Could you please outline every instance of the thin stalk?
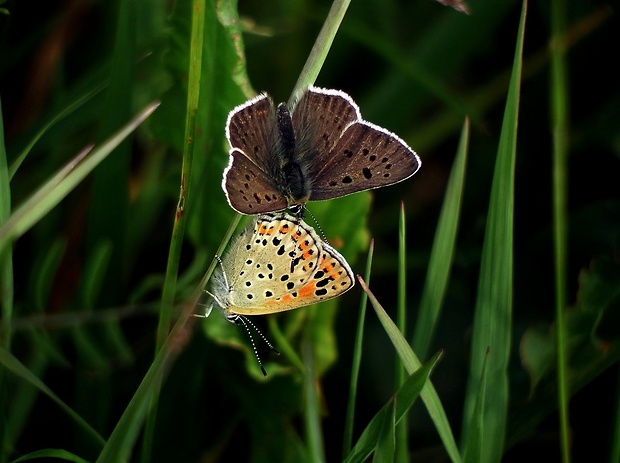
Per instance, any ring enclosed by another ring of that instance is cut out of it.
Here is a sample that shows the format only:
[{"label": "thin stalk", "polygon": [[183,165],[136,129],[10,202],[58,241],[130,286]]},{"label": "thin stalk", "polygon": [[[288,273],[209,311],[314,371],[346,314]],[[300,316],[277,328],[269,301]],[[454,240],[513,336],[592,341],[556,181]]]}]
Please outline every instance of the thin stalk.
[{"label": "thin stalk", "polygon": [[[190,47],[188,88],[183,155],[181,174],[179,198],[176,209],[164,283],[163,287],[156,341],[156,353],[160,351],[168,336],[170,329],[181,252],[186,223],[185,205],[191,190],[192,166],[194,154],[196,127],[196,117],[198,110],[203,50],[204,46],[205,0],[194,0],[192,6],[191,42]],[[152,397],[146,422],[145,434],[142,449],[142,461],[147,462],[151,460],[151,452],[155,426],[159,392],[161,385],[160,383]],[[161,381],[160,375],[156,380]]]},{"label": "thin stalk", "polygon": [[570,447],[568,402],[570,394],[567,373],[567,336],[564,313],[567,303],[567,269],[566,265],[567,245],[567,195],[568,107],[566,48],[562,38],[566,30],[566,19],[565,2],[561,0],[553,0],[551,4],[552,8],[551,21],[551,105],[551,121],[553,137],[553,217],[556,317],[557,337],[556,341],[557,357],[558,407],[560,423],[560,438],[562,459],[564,463],[570,462]]},{"label": "thin stalk", "polygon": [[[355,418],[355,408],[360,367],[361,363],[365,318],[368,296],[366,292],[362,292],[357,329],[354,347],[349,394],[349,398],[347,408],[344,434],[343,441],[343,460],[350,452],[352,447]],[[369,248],[364,277],[365,281],[370,284],[372,261],[374,250],[374,240],[371,240]]]},{"label": "thin stalk", "polygon": [[[9,353],[11,349],[13,304],[14,300],[14,280],[12,260],[12,247],[9,245],[0,247],[0,303],[2,318],[2,329],[0,333],[0,345]],[[0,103],[0,225],[10,216],[11,201],[10,180],[4,138],[3,122],[1,100]],[[0,368],[0,416],[7,417],[7,403],[6,372],[5,368]],[[4,443],[6,435],[5,420],[4,418],[0,424],[0,442]],[[0,452],[0,462],[7,461],[7,452]]]},{"label": "thin stalk", "polygon": [[[406,282],[406,230],[404,205],[401,201],[401,207],[399,225],[398,289],[397,312],[397,325],[404,338],[406,338],[406,293],[407,289]],[[408,426],[407,415],[405,415],[398,425],[395,431],[395,439],[396,443],[395,456],[395,461],[405,463],[409,461],[408,454],[407,438],[408,434]],[[407,375],[403,365],[399,358],[395,367],[395,389],[397,389],[405,382]]]},{"label": "thin stalk", "polygon": [[314,83],[324,63],[331,46],[350,3],[350,0],[334,0],[327,17],[304,66],[299,76],[288,102],[289,106],[293,104],[296,98],[305,88]]}]

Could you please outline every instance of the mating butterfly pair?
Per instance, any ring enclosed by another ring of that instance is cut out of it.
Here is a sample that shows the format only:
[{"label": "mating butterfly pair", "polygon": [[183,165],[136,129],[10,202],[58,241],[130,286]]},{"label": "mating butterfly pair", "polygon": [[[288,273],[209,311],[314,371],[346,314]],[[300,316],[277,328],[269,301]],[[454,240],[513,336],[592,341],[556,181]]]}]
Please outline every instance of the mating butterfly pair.
[{"label": "mating butterfly pair", "polygon": [[[414,151],[399,137],[385,129],[363,120],[358,107],[348,94],[340,91],[310,87],[299,98],[292,109],[282,103],[276,107],[269,96],[262,94],[233,109],[229,114],[226,126],[226,135],[231,147],[229,163],[224,172],[222,186],[231,207],[242,214],[258,215],[230,247],[214,280],[210,294],[230,322],[248,325],[244,315],[258,315],[286,311],[333,298],[354,286],[353,272],[344,258],[302,220],[306,201],[331,199],[366,190],[394,184],[410,177],[420,168],[421,161]],[[295,216],[284,212],[274,213],[289,208]]]}]

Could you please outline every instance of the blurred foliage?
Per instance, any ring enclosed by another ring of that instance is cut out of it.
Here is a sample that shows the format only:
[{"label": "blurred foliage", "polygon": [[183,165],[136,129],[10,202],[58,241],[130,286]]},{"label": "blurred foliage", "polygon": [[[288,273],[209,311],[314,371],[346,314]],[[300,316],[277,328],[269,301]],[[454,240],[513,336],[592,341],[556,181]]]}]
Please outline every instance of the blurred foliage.
[{"label": "blurred foliage", "polygon": [[[12,355],[104,438],[110,435],[153,361],[157,316],[179,190],[185,121],[191,4],[186,0],[22,2],[8,0],[0,7],[0,93],[7,162],[17,170],[9,183],[13,210],[87,145],[104,141],[150,101],[162,101],[154,115],[64,200],[13,245]],[[469,16],[435,2],[369,0],[352,2],[316,84],[348,92],[360,106],[363,117],[396,133],[419,153],[424,165],[414,178],[394,186],[308,206],[329,239],[347,258],[356,273],[362,273],[362,253],[371,237],[375,240],[372,291],[392,317],[396,315],[398,216],[402,200],[407,216],[409,324],[415,320],[442,201],[465,116],[471,117],[470,148],[454,262],[440,320],[428,352],[445,351],[431,378],[458,439],[465,397],[473,316],[489,196],[521,8],[518,1],[471,0]],[[618,401],[618,259],[620,247],[620,106],[619,71],[612,65],[620,29],[613,3],[603,0],[566,1],[570,101],[568,311],[572,391],[571,414],[574,459],[603,460],[613,443],[614,410],[608,405]],[[245,332],[215,314],[194,324],[192,336],[166,374],[158,407],[152,461],[302,461],[308,456],[302,418],[304,395],[301,374],[292,360],[259,346],[269,377],[262,378]],[[515,180],[513,307],[508,450],[504,461],[521,461],[524,455],[558,458],[554,371],[554,303],[549,66],[550,9],[547,2],[530,2],[525,37]],[[221,176],[228,159],[224,128],[228,111],[258,92],[267,91],[278,101],[287,100],[331,4],[325,0],[240,1],[221,1],[209,0],[205,14],[205,44],[191,193],[187,203],[188,225],[182,251],[176,302],[186,301],[213,256],[233,216],[221,188]],[[312,339],[327,462],[340,460],[359,291],[358,286],[337,301],[272,317],[295,353],[303,339]],[[62,408],[7,369],[0,378],[4,443],[1,462],[42,449],[63,449],[93,462],[102,449]],[[394,349],[373,314],[368,317],[358,389],[356,432],[360,432],[399,387],[393,384]],[[416,405],[409,427],[413,460],[444,461],[444,451],[426,411]],[[265,320],[253,320],[271,338]],[[139,445],[130,460],[139,461]],[[3,329],[9,325],[3,308]]]}]

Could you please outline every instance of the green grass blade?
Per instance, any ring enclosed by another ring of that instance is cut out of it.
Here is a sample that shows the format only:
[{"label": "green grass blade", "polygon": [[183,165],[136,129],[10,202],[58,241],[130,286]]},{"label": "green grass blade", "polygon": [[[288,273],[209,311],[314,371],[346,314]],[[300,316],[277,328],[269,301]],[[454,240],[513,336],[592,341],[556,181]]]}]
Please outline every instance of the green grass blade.
[{"label": "green grass blade", "polygon": [[[355,408],[360,367],[362,355],[363,337],[368,296],[364,291],[361,296],[358,321],[355,342],[353,350],[353,359],[351,371],[351,376],[347,409],[343,440],[343,458],[351,451],[351,447],[353,440],[353,434],[355,419]],[[374,251],[374,240],[371,240],[368,252],[364,277],[366,282],[370,282],[372,262]]]},{"label": "green grass blade", "polygon": [[[188,87],[185,117],[185,128],[183,152],[183,160],[181,168],[180,190],[173,225],[160,308],[155,351],[159,352],[169,332],[173,312],[172,309],[176,292],[178,271],[187,218],[185,211],[186,202],[191,193],[192,170],[197,129],[197,115],[199,106],[200,88],[204,42],[205,18],[207,13],[205,0],[193,0],[192,5],[190,47],[188,77]],[[159,395],[159,384],[153,394],[146,424],[146,430],[143,441],[142,461],[147,462],[151,460]]]},{"label": "green grass blade", "polygon": [[76,422],[94,442],[101,446],[105,445],[105,440],[83,419],[65,403],[50,389],[15,357],[9,352],[0,347],[0,362],[6,369],[33,386],[49,397],[66,412],[68,416]]},{"label": "green grass blade", "polygon": [[394,423],[398,423],[404,417],[429,381],[429,377],[441,357],[441,353],[437,353],[426,363],[409,376],[393,397],[382,408],[372,419],[361,434],[355,445],[351,451],[343,461],[347,463],[354,463],[366,461],[371,453],[376,447],[380,436],[383,423],[386,419],[386,415],[392,413],[390,409],[394,409]]},{"label": "green grass blade", "polygon": [[558,403],[562,460],[566,463],[570,461],[569,409],[570,385],[568,381],[567,327],[565,314],[568,298],[567,279],[568,223],[567,201],[568,187],[568,121],[569,117],[568,102],[568,72],[566,60],[567,48],[564,37],[567,27],[566,2],[562,0],[553,0],[551,4],[551,24],[552,34],[550,51],[551,55],[551,80],[550,84],[551,126],[553,137],[553,223],[554,235],[556,324],[557,332],[556,342],[557,358]]},{"label": "green grass blade", "polygon": [[[379,428],[379,431],[373,457],[373,462],[380,463],[392,463],[398,458],[396,455],[396,442],[395,403],[395,399],[391,398],[388,402],[387,409]],[[401,429],[404,422],[402,419],[398,428]]]},{"label": "green grass blade", "polygon": [[331,46],[349,5],[350,0],[334,0],[320,32],[295,85],[288,103],[291,105],[302,91],[310,85],[314,83],[324,63]]},{"label": "green grass blade", "polygon": [[[177,321],[171,331],[164,344],[157,354],[145,376],[115,427],[97,461],[98,463],[124,461],[130,453],[142,424],[153,396],[159,390],[163,375],[168,369],[187,341],[196,318],[190,317],[203,293],[203,289],[218,262],[214,259],[198,285],[193,292],[192,296],[184,306]],[[218,254],[222,253],[226,244],[230,239],[240,218],[240,214],[237,214],[220,245]]]},{"label": "green grass blade", "polygon": [[[367,294],[378,317],[396,350],[407,372],[411,374],[421,366],[421,363],[411,348],[394,323],[362,279],[358,275],[358,279],[363,289]],[[430,416],[439,434],[447,454],[453,462],[460,462],[461,458],[451,429],[445,412],[432,383],[428,382],[424,387],[421,395]]]},{"label": "green grass blade", "polygon": [[62,449],[45,449],[32,452],[17,459],[11,463],[17,463],[36,459],[45,458],[49,458],[77,463],[88,463],[88,461],[72,453]]},{"label": "green grass blade", "polygon": [[465,454],[463,460],[472,462],[481,461],[483,452],[484,438],[483,434],[484,430],[483,422],[484,418],[484,410],[487,387],[486,376],[486,368],[488,364],[488,351],[485,357],[485,361],[483,365],[483,373],[481,376],[481,381],[480,386],[477,390],[473,414],[472,413],[473,418],[470,424],[468,446]]},{"label": "green grass blade", "polygon": [[[10,352],[13,333],[14,287],[13,260],[13,251],[11,246],[0,246],[0,304],[2,319],[2,327],[0,334],[2,348]],[[11,209],[11,194],[7,155],[4,134],[4,124],[0,99],[0,224],[4,223],[10,215]],[[6,379],[7,373],[4,368],[0,368],[0,415],[5,417],[7,413],[7,394]],[[7,435],[10,431],[6,424],[6,419],[2,419],[0,426],[0,440],[4,445],[7,441]],[[7,461],[5,457],[0,456],[0,462]]]},{"label": "green grass blade", "polygon": [[[398,259],[398,289],[397,312],[397,319],[396,323],[404,338],[406,335],[406,313],[407,309],[406,300],[407,287],[406,266],[406,257],[407,253],[406,244],[406,222],[404,204],[401,202],[399,218],[399,236]],[[398,462],[405,463],[409,460],[408,437],[408,422],[406,416],[399,424],[395,434],[395,457],[394,461]],[[398,388],[405,381],[406,375],[405,370],[401,362],[396,362],[395,369],[395,384]]]},{"label": "green grass blade", "polygon": [[[99,463],[109,462],[127,461],[134,445],[148,409],[153,394],[159,390],[163,374],[170,366],[180,349],[185,344],[189,331],[184,327],[188,317],[185,310],[181,317],[171,332],[164,346],[160,349],[138,388],[115,427],[102,451],[97,459]],[[197,301],[198,295],[192,300]],[[187,306],[194,307],[195,303]]]},{"label": "green grass blade", "polygon": [[466,119],[461,133],[461,137],[455,160],[448,183],[431,252],[428,270],[423,290],[412,342],[413,349],[420,358],[426,358],[446,292],[454,254],[454,250],[456,241],[465,180],[465,172],[469,139],[469,119]]},{"label": "green grass blade", "polygon": [[318,462],[326,462],[324,445],[321,428],[321,409],[318,390],[318,384],[314,367],[314,359],[311,342],[309,338],[305,336],[302,342],[302,355],[303,363],[305,367],[303,377],[304,389],[304,417],[306,441],[307,450],[309,455],[309,461]]},{"label": "green grass blade", "polygon": [[[482,438],[480,462],[500,462],[504,447],[508,404],[508,377],[507,373],[512,334],[512,306],[514,175],[518,113],[520,96],[523,42],[527,3],[524,1],[517,39],[513,68],[504,115],[494,174],[482,254],[482,259],[473,329],[470,371],[467,388],[463,428],[465,432],[465,455],[469,446],[478,444],[476,435],[471,432],[473,420],[482,419],[482,428],[479,434]],[[474,412],[478,398],[478,391],[482,386],[487,390],[482,407],[478,408],[482,416],[477,418]],[[488,349],[490,356],[486,359]]]},{"label": "green grass blade", "polygon": [[97,85],[93,88],[69,104],[65,108],[49,119],[34,136],[11,164],[9,171],[9,176],[12,179],[18,169],[32,149],[41,138],[46,133],[56,124],[76,111],[90,101],[106,87],[107,83],[103,83]]},{"label": "green grass blade", "polygon": [[132,120],[104,142],[89,153],[92,147],[86,149],[76,157],[43,185],[14,212],[0,228],[0,249],[10,241],[18,238],[26,232],[72,191],[80,182],[124,140],[158,107],[159,103],[152,103],[139,112]]}]

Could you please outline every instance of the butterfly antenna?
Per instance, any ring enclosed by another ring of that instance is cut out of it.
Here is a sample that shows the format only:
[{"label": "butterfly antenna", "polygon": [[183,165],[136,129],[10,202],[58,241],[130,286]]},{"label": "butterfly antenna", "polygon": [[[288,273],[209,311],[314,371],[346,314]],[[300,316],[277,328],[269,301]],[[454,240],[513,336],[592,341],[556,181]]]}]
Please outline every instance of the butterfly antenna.
[{"label": "butterfly antenna", "polygon": [[266,370],[264,368],[257,349],[250,327],[256,332],[270,349],[278,355],[280,355],[280,353],[268,340],[264,335],[247,317],[238,314],[234,314],[228,319],[235,324],[239,325],[243,325],[250,339],[253,350],[260,368],[264,376],[267,376]]},{"label": "butterfly antenna", "polygon": [[315,217],[308,208],[306,210],[311,217],[316,226],[323,241],[328,243],[328,241],[326,237],[322,228]]}]

